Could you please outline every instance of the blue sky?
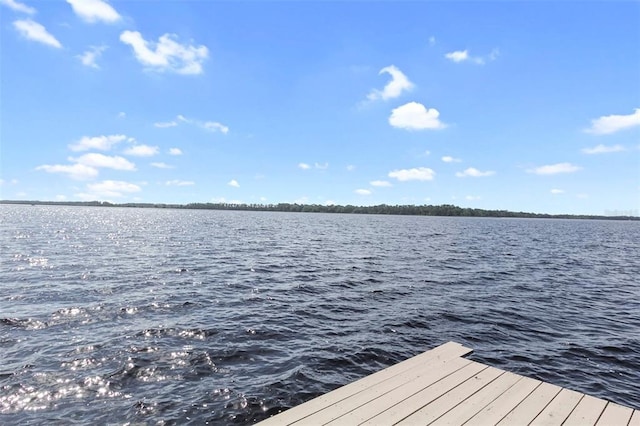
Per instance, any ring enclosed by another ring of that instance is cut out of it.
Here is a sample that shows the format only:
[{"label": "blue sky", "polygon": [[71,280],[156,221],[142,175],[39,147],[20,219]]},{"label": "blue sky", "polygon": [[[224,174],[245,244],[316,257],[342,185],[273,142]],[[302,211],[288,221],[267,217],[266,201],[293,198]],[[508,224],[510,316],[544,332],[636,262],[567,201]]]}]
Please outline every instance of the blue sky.
[{"label": "blue sky", "polygon": [[0,0],[0,199],[179,203],[208,202],[354,204],[454,204],[467,207],[553,213],[604,214],[640,214],[640,2],[378,2],[132,1],[72,0],[63,1]]}]

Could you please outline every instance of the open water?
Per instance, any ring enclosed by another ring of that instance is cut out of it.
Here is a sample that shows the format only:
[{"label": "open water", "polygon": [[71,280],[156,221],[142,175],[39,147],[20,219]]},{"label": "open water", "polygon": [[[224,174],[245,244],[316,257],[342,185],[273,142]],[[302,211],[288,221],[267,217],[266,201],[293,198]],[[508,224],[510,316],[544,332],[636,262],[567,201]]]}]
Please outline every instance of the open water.
[{"label": "open water", "polygon": [[0,209],[0,424],[249,424],[453,339],[474,349],[472,359],[640,409],[640,222],[612,221],[419,217],[3,205]]}]

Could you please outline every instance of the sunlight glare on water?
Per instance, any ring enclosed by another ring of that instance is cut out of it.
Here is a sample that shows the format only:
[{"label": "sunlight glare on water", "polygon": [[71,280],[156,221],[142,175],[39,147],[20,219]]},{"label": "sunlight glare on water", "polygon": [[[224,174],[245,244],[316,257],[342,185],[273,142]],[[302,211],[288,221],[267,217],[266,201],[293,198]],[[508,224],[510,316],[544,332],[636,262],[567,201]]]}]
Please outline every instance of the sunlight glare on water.
[{"label": "sunlight glare on water", "polygon": [[2,206],[0,275],[0,423],[12,424],[75,421],[79,423],[148,422],[239,424],[252,423],[452,339],[476,350],[472,359],[634,407],[640,407],[640,283],[640,222],[612,221],[417,217],[43,206]]}]

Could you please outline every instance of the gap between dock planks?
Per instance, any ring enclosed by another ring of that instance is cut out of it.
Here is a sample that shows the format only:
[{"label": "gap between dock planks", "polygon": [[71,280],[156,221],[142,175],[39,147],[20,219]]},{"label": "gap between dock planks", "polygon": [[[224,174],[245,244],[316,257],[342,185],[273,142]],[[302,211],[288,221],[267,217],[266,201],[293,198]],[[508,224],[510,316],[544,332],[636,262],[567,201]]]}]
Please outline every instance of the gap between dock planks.
[{"label": "gap between dock planks", "polygon": [[553,385],[488,366],[463,358],[473,351],[453,341],[440,346],[351,383],[262,421],[259,426],[280,425],[426,425],[430,424],[439,425],[555,425],[640,426],[640,411]]}]

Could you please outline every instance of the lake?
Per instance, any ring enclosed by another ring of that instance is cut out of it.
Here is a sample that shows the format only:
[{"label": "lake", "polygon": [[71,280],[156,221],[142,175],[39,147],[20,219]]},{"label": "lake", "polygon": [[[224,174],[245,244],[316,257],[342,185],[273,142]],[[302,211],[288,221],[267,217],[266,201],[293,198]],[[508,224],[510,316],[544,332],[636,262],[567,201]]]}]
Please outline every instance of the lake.
[{"label": "lake", "polygon": [[0,205],[0,424],[109,423],[186,424],[249,424],[451,340],[475,349],[471,359],[640,409],[640,221],[619,221],[390,216],[87,207]]}]

